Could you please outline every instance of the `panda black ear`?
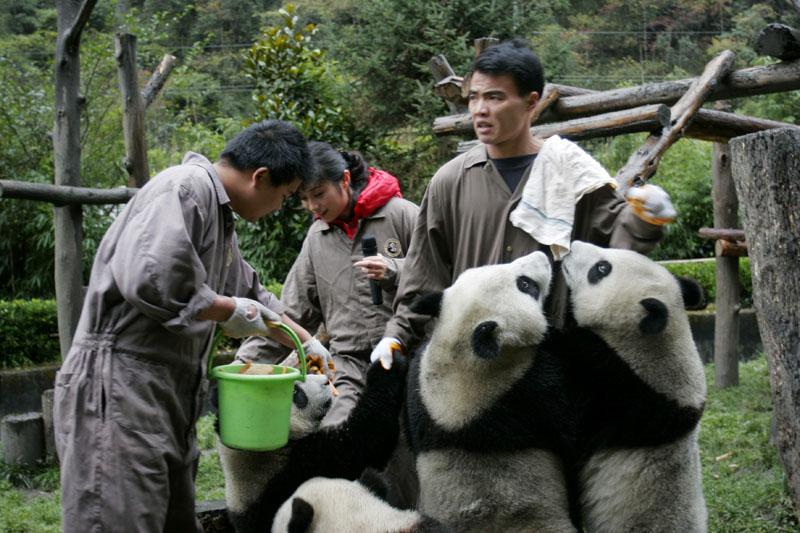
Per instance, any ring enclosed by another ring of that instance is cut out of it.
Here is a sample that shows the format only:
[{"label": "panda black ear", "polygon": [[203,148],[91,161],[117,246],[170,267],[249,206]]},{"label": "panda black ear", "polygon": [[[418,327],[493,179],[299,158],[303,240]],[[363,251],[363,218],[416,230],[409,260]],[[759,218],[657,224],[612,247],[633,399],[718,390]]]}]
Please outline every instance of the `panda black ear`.
[{"label": "panda black ear", "polygon": [[695,310],[704,309],[707,305],[705,291],[699,283],[693,279],[676,275],[675,277],[679,283],[684,303],[685,310]]},{"label": "panda black ear", "polygon": [[499,355],[500,347],[495,337],[494,332],[498,326],[497,322],[491,321],[487,321],[479,324],[473,332],[472,339],[472,347],[475,354],[479,357],[485,359],[494,359]]},{"label": "panda black ear", "polygon": [[647,298],[640,301],[647,313],[641,320],[639,324],[640,332],[644,335],[654,335],[663,331],[666,327],[669,316],[669,311],[665,304],[660,300],[653,298]]},{"label": "panda black ear", "polygon": [[314,511],[312,506],[305,500],[296,496],[292,501],[292,514],[288,526],[288,533],[305,533],[310,527],[313,520]]},{"label": "panda black ear", "polygon": [[443,295],[443,291],[428,291],[420,294],[413,299],[410,305],[410,308],[412,312],[433,317],[438,317],[440,312]]}]

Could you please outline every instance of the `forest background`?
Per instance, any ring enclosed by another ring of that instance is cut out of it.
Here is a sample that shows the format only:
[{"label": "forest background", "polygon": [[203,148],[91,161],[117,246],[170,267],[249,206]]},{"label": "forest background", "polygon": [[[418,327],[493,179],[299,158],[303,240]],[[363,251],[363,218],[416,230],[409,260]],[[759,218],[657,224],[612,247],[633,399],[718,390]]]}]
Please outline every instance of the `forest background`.
[{"label": "forest background", "polygon": [[[281,118],[297,123],[308,137],[362,152],[372,164],[398,176],[405,196],[418,203],[434,170],[454,154],[456,139],[432,135],[432,119],[449,113],[443,101],[432,93],[433,80],[427,64],[432,55],[443,53],[458,74],[464,74],[473,56],[473,39],[481,37],[526,37],[543,60],[548,81],[597,90],[697,76],[708,60],[725,48],[735,51],[737,69],[774,62],[755,53],[755,37],[770,21],[800,27],[800,10],[789,0],[758,2],[738,0],[557,0],[535,4],[518,0],[295,0],[293,5],[271,0],[124,0],[97,3],[81,42],[81,93],[83,97],[81,178],[83,187],[120,187],[128,182],[123,164],[122,107],[114,55],[114,32],[125,31],[136,35],[142,86],[165,53],[177,55],[178,63],[162,93],[147,111],[148,156],[151,174],[178,163],[188,149],[216,159],[226,140],[256,119]],[[53,2],[0,0],[0,179],[53,183],[54,65],[56,14]],[[0,300],[54,297],[54,243],[52,207],[47,203],[13,200],[0,203]],[[654,181],[669,190],[680,216],[652,257],[659,260],[713,256],[713,245],[696,237],[698,227],[713,225],[711,195],[711,143],[684,138],[669,150]],[[268,282],[281,282],[295,257],[310,220],[295,198],[283,211],[254,224],[241,220],[237,225],[244,256]],[[735,112],[793,123],[800,121],[800,91],[730,101]],[[642,141],[642,134],[581,143],[614,174]],[[85,282],[96,247],[120,206],[84,207],[84,270]]]}]

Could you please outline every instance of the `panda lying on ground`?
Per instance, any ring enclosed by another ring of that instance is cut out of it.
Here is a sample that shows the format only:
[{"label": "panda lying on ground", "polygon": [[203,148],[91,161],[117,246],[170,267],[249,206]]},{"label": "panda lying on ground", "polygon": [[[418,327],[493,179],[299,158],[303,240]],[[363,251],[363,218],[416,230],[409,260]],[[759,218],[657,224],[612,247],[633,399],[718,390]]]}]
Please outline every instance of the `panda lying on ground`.
[{"label": "panda lying on ground", "polygon": [[331,404],[332,398],[325,376],[308,375],[305,383],[296,381],[291,416],[289,443],[283,448],[268,452],[254,452],[228,448],[219,441],[218,446],[225,482],[226,499],[230,521],[239,532],[268,531],[278,508],[300,484],[313,477],[321,476],[356,479],[367,466],[380,470],[385,467],[397,442],[400,412],[405,384],[406,362],[401,358],[397,358],[389,371],[385,370],[378,364],[372,364],[367,371],[366,386],[346,422],[341,425],[318,430],[319,425]]},{"label": "panda lying on ground", "polygon": [[420,487],[418,510],[457,531],[575,531],[569,512],[564,457],[573,432],[559,363],[552,355],[536,350],[548,327],[542,308],[550,284],[551,266],[545,254],[536,251],[509,264],[488,266],[466,270],[445,293],[431,293],[418,298],[412,307],[415,312],[439,317],[428,344],[410,365],[406,417],[410,445],[415,455]]},{"label": "panda lying on ground", "polygon": [[673,277],[667,270],[636,252],[601,248],[581,242],[573,242],[571,252],[563,261],[563,270],[570,293],[575,325],[552,335],[546,344],[564,356],[578,426],[580,506],[584,525],[589,532],[645,531],[650,532],[705,532],[707,515],[701,484],[697,434],[707,392],[702,364],[694,344],[684,306],[696,307],[704,297],[697,283]]},{"label": "panda lying on ground", "polygon": [[272,533],[321,533],[333,531],[383,533],[397,532],[410,533],[445,533],[449,530],[436,521],[415,511],[396,509],[374,494],[358,481],[317,477],[302,484],[288,500],[278,509],[272,528]]}]

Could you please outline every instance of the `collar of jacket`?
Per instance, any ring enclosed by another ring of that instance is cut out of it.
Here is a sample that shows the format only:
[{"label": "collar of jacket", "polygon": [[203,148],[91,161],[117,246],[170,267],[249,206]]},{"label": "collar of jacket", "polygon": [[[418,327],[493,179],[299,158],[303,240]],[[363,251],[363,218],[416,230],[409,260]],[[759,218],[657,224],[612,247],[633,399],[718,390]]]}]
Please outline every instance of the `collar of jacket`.
[{"label": "collar of jacket", "polygon": [[332,224],[342,229],[351,241],[357,233],[360,220],[369,217],[388,202],[392,197],[402,197],[398,180],[392,175],[382,170],[369,167],[367,184],[357,198],[354,206],[352,219],[348,221],[338,220],[333,221]]},{"label": "collar of jacket", "polygon": [[202,167],[208,173],[217,194],[218,202],[220,205],[229,204],[230,199],[226,191],[216,170],[210,160],[201,154],[190,151],[183,156],[182,164],[191,164]]}]

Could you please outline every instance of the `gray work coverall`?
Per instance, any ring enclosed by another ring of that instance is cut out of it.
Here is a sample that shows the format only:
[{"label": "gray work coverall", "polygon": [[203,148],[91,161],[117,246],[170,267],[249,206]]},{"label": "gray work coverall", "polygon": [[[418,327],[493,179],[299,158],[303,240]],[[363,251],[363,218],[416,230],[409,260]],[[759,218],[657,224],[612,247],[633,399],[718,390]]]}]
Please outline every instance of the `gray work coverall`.
[{"label": "gray work coverall", "polygon": [[[343,422],[356,402],[365,382],[365,374],[372,348],[381,338],[387,322],[392,315],[392,303],[400,279],[405,256],[419,209],[416,205],[406,200],[394,197],[383,206],[362,220],[353,240],[349,239],[342,230],[321,220],[316,220],[309,229],[301,250],[284,282],[281,299],[288,316],[310,331],[315,331],[322,322],[331,337],[330,348],[336,366],[335,385],[339,393],[323,422],[323,426],[333,426]],[[381,284],[383,291],[383,304],[372,304],[368,278],[352,264],[362,258],[361,239],[369,233],[376,238],[378,252],[389,260],[390,268]],[[242,344],[237,353],[239,358],[277,362],[287,354],[287,349],[265,337],[251,337]]]},{"label": "gray work coverall", "polygon": [[[526,173],[512,192],[487,155],[485,144],[480,144],[443,165],[433,177],[423,198],[395,304],[396,311],[385,332],[386,336],[398,338],[411,350],[423,338],[429,318],[414,314],[408,307],[413,297],[423,291],[445,290],[464,270],[472,267],[509,262],[537,250],[542,250],[551,257],[549,247],[540,244],[523,230],[511,224],[509,214],[518,205],[530,172]],[[647,223],[637,217],[628,206],[627,202],[612,187],[606,186],[584,196],[576,205],[572,239],[590,242],[602,246],[631,249],[644,253],[654,248],[662,236],[662,228]],[[556,326],[562,321],[566,311],[566,288],[560,270],[556,270],[546,308]],[[558,162],[555,156],[549,162],[548,172],[566,171],[569,161]],[[542,154],[532,164],[537,165]]]},{"label": "gray work coverall", "polygon": [[193,531],[199,529],[194,507],[194,480],[198,456],[194,427],[207,391],[206,360],[215,322],[195,320],[196,313],[210,306],[216,294],[244,296],[259,300],[278,314],[284,309],[278,300],[262,288],[253,269],[243,261],[239,253],[228,195],[211,163],[199,154],[187,153],[182,164],[159,173],[133,197],[108,230],[97,251],[82,312],[72,346],[56,378],[54,417],[57,450],[61,463],[62,515],[64,532],[113,531]]}]

